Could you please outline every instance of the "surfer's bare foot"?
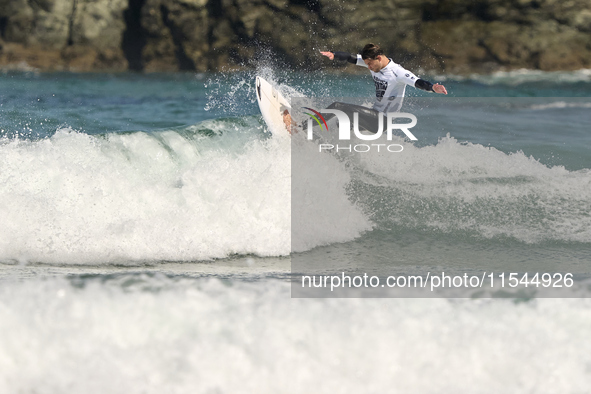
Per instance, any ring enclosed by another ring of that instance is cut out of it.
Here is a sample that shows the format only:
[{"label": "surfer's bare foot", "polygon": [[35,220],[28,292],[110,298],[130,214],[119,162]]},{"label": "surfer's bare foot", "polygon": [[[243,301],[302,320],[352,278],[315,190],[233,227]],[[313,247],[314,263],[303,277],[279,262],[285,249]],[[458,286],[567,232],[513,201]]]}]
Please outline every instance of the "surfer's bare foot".
[{"label": "surfer's bare foot", "polygon": [[286,128],[289,133],[291,134],[293,129],[295,129],[295,125],[290,114],[286,108],[283,113],[283,121]]}]

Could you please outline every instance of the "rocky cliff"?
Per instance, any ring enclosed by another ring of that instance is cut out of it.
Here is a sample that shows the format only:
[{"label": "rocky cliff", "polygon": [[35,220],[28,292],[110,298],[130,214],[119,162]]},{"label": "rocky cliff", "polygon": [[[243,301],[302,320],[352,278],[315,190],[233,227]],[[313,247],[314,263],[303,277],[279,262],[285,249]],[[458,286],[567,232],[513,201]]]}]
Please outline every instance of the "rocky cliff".
[{"label": "rocky cliff", "polygon": [[295,69],[314,69],[324,64],[316,51],[320,49],[355,51],[368,42],[379,43],[397,61],[414,68],[458,73],[491,71],[498,69],[528,68],[546,70],[591,68],[591,0],[370,0],[357,3],[341,0],[0,0],[0,67],[31,67],[43,70],[110,71],[134,70],[155,71],[202,71],[250,67],[260,58],[288,65]]}]

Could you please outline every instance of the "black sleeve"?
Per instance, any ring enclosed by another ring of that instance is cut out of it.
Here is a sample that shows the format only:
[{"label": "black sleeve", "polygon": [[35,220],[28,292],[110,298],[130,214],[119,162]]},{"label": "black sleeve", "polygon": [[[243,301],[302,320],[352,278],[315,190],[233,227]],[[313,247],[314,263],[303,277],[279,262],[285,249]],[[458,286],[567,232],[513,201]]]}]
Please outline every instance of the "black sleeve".
[{"label": "black sleeve", "polygon": [[421,79],[417,79],[414,86],[419,89],[431,92],[433,92],[433,84],[425,80]]},{"label": "black sleeve", "polygon": [[357,62],[357,55],[346,52],[333,52],[335,59],[337,59],[343,61],[348,61],[349,63],[356,64]]}]

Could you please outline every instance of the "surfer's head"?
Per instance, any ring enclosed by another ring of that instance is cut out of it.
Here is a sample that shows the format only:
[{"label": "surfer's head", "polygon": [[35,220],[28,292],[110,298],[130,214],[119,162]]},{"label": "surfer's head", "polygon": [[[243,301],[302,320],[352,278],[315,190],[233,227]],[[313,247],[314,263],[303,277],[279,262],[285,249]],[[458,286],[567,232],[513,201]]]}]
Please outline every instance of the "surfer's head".
[{"label": "surfer's head", "polygon": [[389,59],[385,57],[382,49],[377,45],[370,43],[363,48],[361,52],[361,56],[363,60],[371,71],[378,72],[389,63]]},{"label": "surfer's head", "polygon": [[372,44],[374,43],[370,43],[366,45],[365,45],[361,52],[361,56],[363,60],[369,59],[372,60],[376,60],[381,54],[383,57],[384,53],[383,51],[378,45]]}]

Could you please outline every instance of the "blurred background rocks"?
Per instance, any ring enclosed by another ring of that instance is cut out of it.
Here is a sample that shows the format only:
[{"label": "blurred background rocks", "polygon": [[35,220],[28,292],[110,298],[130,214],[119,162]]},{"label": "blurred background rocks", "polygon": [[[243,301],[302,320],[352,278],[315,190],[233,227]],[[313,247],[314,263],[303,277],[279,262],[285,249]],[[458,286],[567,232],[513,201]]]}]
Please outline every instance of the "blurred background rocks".
[{"label": "blurred background rocks", "polygon": [[591,0],[369,0],[356,3],[340,0],[0,0],[0,68],[87,71],[188,71],[197,72],[249,68],[262,61],[274,63],[296,70],[312,70],[327,66],[342,68],[346,65],[328,63],[318,55],[318,50],[338,50],[355,52],[368,42],[380,44],[395,61],[413,69],[460,74],[524,68],[550,71],[591,68]]}]

